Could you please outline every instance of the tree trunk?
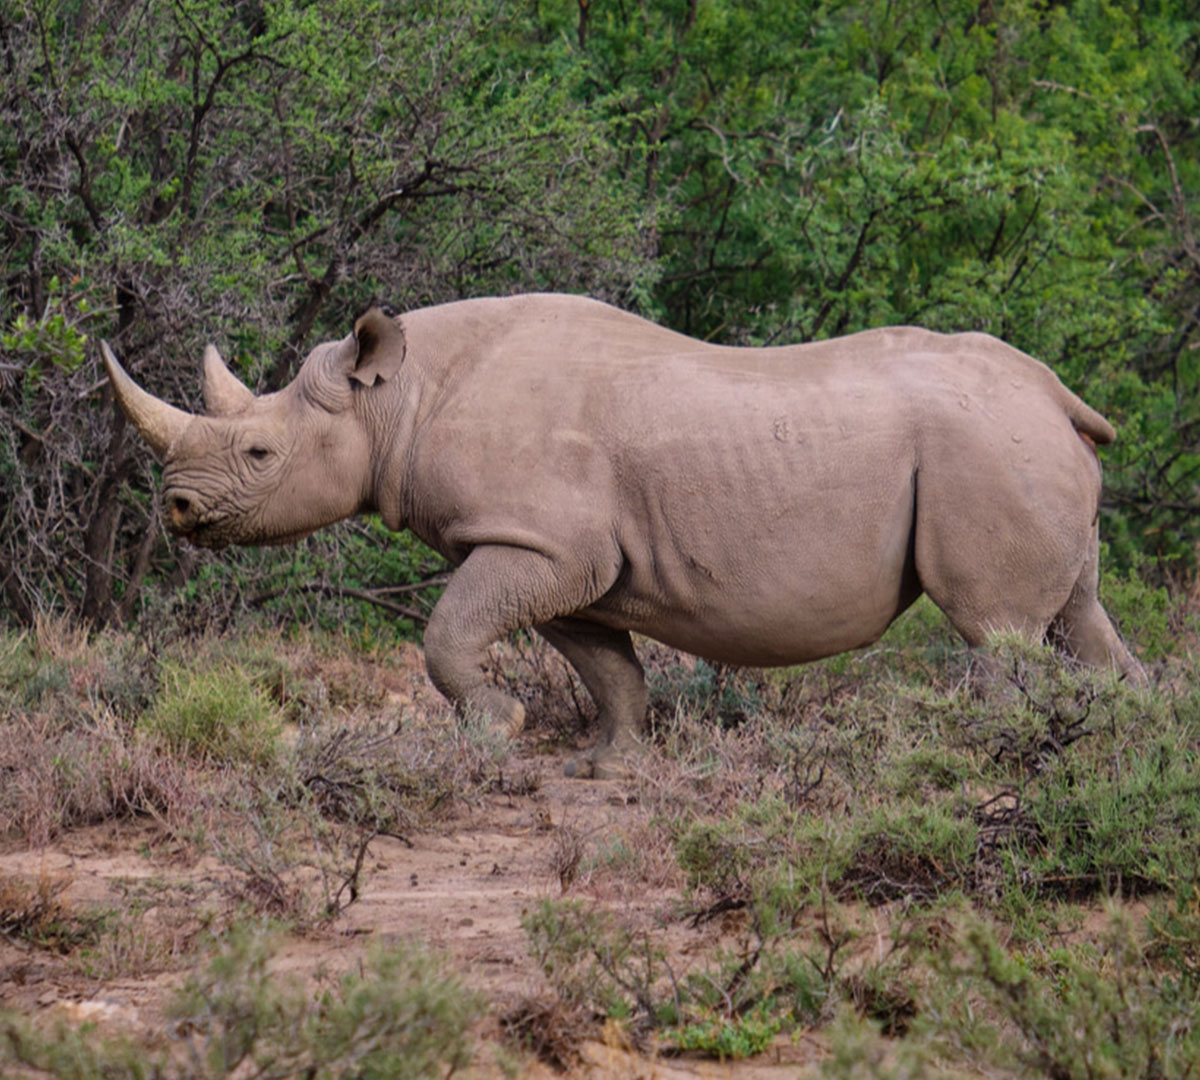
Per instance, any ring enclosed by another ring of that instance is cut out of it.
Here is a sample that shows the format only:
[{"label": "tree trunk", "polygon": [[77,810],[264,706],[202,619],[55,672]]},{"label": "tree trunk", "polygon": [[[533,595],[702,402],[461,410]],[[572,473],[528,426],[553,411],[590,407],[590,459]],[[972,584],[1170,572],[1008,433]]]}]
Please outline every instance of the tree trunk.
[{"label": "tree trunk", "polygon": [[129,476],[131,460],[125,453],[124,437],[126,425],[124,414],[114,407],[114,422],[107,455],[107,464],[97,483],[94,507],[85,535],[84,550],[87,561],[81,614],[84,621],[94,628],[102,627],[111,620],[113,613],[112,561],[114,546],[114,536],[119,518],[118,490]]}]

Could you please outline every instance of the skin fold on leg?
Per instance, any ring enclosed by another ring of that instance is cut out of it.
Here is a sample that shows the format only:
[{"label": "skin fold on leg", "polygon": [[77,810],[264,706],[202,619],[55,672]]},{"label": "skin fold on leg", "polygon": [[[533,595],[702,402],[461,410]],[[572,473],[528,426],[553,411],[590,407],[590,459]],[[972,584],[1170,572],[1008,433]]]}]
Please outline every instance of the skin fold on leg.
[{"label": "skin fold on leg", "polygon": [[427,670],[432,682],[461,715],[479,714],[508,735],[516,735],[524,725],[525,706],[490,684],[483,673],[488,648],[514,631],[550,621],[589,602],[587,581],[591,580],[586,563],[576,560],[577,573],[565,577],[561,565],[539,551],[499,545],[482,545],[474,549],[456,571],[434,609],[424,635]]}]

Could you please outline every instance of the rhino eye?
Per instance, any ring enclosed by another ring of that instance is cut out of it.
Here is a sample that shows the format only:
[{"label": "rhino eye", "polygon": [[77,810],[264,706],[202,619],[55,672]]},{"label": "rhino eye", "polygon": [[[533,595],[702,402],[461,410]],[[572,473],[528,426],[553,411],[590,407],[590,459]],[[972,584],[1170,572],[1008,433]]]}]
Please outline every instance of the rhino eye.
[{"label": "rhino eye", "polygon": [[269,456],[270,452],[266,447],[254,446],[247,449],[248,455],[252,458],[260,461],[265,459]]}]

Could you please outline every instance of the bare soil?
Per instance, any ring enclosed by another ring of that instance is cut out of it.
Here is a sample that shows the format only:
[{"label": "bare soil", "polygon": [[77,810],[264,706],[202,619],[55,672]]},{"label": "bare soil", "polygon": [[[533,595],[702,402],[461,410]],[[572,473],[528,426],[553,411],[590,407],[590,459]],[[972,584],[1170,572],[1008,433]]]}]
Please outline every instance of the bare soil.
[{"label": "bare soil", "polygon": [[[531,794],[489,795],[476,805],[460,808],[434,832],[414,832],[408,842],[382,836],[370,844],[364,893],[329,929],[289,939],[278,958],[279,970],[315,980],[357,966],[369,942],[401,938],[418,940],[448,956],[453,967],[490,1002],[473,1075],[499,1075],[496,1047],[501,1040],[501,1017],[527,998],[548,999],[551,991],[529,955],[520,917],[542,898],[563,895],[562,826],[592,841],[636,827],[638,808],[627,785],[617,781],[571,781],[561,775],[567,752],[545,754],[530,739],[517,747],[512,764],[525,777],[536,777]],[[224,871],[213,861],[186,862],[150,823],[116,822],[73,832],[43,850],[0,853],[0,878],[49,879],[62,887],[61,899],[70,910],[122,907],[131,895],[155,897],[141,918],[159,929],[175,927],[181,942],[196,931],[195,918],[208,896],[218,895]],[[183,964],[165,973],[92,975],[78,956],[60,956],[0,936],[0,1007],[50,1015],[54,1009],[73,1019],[152,1038],[164,1031],[164,1002],[187,968]],[[596,1027],[580,1048],[582,1059],[570,1074],[585,1077],[690,1077],[769,1078],[800,1075],[824,1054],[821,1036],[782,1039],[756,1060],[725,1063],[628,1047],[616,1027]],[[688,955],[706,953],[724,939],[732,946],[744,928],[736,912],[694,928],[678,907],[679,889],[642,884],[624,888],[612,877],[584,873],[568,882],[566,893],[609,905],[626,916],[667,927],[668,939],[685,969]],[[520,1075],[554,1076],[548,1067],[528,1057],[518,1067]],[[100,957],[91,970],[114,964]]]}]

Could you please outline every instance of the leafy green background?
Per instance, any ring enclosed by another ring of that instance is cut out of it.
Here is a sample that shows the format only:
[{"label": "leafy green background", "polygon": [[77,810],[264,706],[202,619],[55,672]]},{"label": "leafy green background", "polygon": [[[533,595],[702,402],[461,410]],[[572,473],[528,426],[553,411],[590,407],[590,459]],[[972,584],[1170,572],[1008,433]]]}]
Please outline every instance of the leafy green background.
[{"label": "leafy green background", "polygon": [[377,593],[436,575],[433,556],[371,521],[348,524],[291,549],[209,557],[168,542],[154,508],[155,466],[112,409],[93,343],[107,336],[144,386],[181,405],[197,406],[199,349],[212,339],[259,390],[282,385],[315,342],[343,334],[355,311],[377,296],[401,309],[466,296],[543,289],[589,292],[701,338],[734,343],[801,342],[895,322],[993,333],[1044,360],[1121,429],[1107,452],[1103,527],[1112,567],[1178,587],[1192,571],[1200,425],[1200,245],[1197,240],[1200,118],[1200,13],[1179,0],[1134,2],[681,0],[532,0],[264,2],[0,0],[0,493],[0,567],[5,619],[30,624],[41,614],[71,614],[98,625],[163,611],[208,626],[251,609],[389,633],[417,627],[433,593]]}]

